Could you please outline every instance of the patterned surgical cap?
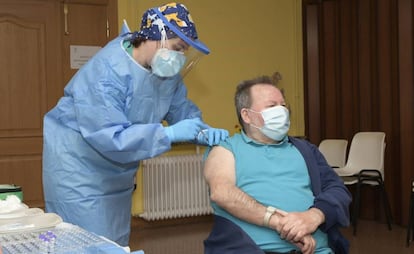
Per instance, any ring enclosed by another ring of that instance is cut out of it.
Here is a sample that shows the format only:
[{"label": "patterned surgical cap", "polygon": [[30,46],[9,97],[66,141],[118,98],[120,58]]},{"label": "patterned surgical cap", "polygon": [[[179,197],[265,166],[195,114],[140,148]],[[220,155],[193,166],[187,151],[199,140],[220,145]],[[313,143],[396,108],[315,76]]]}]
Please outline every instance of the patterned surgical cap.
[{"label": "patterned surgical cap", "polygon": [[154,9],[150,9],[145,12],[142,18],[140,29],[138,32],[138,37],[153,40],[161,40],[161,31],[164,30],[168,39],[178,36],[172,30],[169,26],[173,25],[183,34],[188,38],[194,40],[198,38],[195,26],[190,14],[186,7],[182,4],[173,2],[164,5],[157,8],[158,10],[165,18],[170,24],[165,24],[161,18],[157,15]]}]

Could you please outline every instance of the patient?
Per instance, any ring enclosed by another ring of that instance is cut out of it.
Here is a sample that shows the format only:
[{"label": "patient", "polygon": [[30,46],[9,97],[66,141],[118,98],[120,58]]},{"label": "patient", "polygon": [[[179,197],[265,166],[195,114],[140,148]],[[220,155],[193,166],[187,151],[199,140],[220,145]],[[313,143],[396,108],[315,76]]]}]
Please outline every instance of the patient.
[{"label": "patient", "polygon": [[348,207],[351,201],[351,195],[340,179],[327,163],[317,147],[304,140],[286,136],[290,126],[289,111],[286,107],[284,95],[272,82],[271,77],[263,76],[255,79],[244,81],[237,88],[235,96],[235,104],[239,121],[242,127],[242,131],[211,149],[205,162],[204,173],[210,189],[210,196],[215,215],[212,232],[204,242],[205,254],[222,254],[307,253],[348,253],[348,241],[340,234],[339,227],[349,226],[349,216]]}]

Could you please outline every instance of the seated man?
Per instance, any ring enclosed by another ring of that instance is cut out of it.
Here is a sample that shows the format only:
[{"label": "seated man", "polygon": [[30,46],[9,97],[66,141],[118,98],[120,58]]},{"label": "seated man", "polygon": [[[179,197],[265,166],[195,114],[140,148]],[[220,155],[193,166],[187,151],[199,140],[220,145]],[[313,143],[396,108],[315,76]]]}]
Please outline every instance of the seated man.
[{"label": "seated man", "polygon": [[317,147],[304,140],[286,136],[290,125],[289,114],[282,92],[274,85],[269,77],[265,76],[243,82],[236,88],[235,101],[238,118],[242,128],[242,132],[231,137],[211,149],[205,162],[204,173],[210,189],[210,196],[215,215],[215,219],[212,231],[204,243],[206,254],[313,253],[348,253],[348,242],[340,233],[339,226],[349,226],[349,216],[348,207],[351,201],[351,195],[341,180],[327,163]]}]

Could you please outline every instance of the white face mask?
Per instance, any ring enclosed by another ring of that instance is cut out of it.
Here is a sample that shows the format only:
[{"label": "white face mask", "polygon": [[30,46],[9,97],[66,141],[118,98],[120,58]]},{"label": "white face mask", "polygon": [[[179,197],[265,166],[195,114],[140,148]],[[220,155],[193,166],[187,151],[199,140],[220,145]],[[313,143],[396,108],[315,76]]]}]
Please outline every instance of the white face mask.
[{"label": "white face mask", "polygon": [[179,73],[186,61],[186,57],[185,57],[184,53],[178,51],[172,50],[165,48],[161,48],[156,51],[151,63],[152,72],[158,76],[163,77],[171,77]]},{"label": "white face mask", "polygon": [[280,141],[285,138],[289,130],[290,125],[289,112],[287,108],[283,106],[275,106],[270,108],[269,108],[259,112],[249,109],[250,111],[261,114],[264,120],[264,124],[261,128],[256,126],[252,124],[250,125],[258,129],[266,136],[276,141]]}]

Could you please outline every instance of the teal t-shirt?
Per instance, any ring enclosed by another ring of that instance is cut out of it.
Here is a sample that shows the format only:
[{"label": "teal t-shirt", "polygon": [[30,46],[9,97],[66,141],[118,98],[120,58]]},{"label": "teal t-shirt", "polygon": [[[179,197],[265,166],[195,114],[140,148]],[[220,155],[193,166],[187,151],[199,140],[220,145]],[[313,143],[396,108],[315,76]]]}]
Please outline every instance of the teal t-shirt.
[{"label": "teal t-shirt", "polygon": [[[273,206],[288,212],[293,211],[306,211],[312,206],[314,198],[309,175],[305,161],[303,157],[293,144],[289,142],[287,137],[283,142],[276,144],[264,144],[258,143],[252,140],[243,133],[234,135],[219,145],[232,152],[235,158],[236,165],[236,184],[239,188],[265,206]],[[294,245],[280,238],[279,234],[274,230],[265,227],[252,224],[241,220],[233,216],[212,202],[215,214],[226,218],[232,221],[242,228],[263,251],[286,252],[296,248]],[[327,235],[318,229],[313,235],[317,243],[316,252],[320,254],[333,253],[328,246],[328,242]]]}]

